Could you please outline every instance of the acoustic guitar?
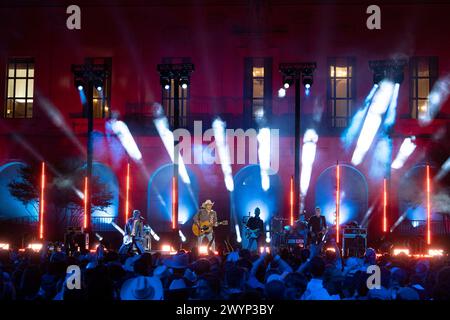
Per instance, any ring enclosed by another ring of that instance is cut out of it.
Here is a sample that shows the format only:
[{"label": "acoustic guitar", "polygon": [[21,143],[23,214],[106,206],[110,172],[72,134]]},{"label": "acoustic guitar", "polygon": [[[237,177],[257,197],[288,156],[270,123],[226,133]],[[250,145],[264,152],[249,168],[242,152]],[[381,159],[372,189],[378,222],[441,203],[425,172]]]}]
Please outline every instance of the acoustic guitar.
[{"label": "acoustic guitar", "polygon": [[[194,235],[198,237],[202,235],[209,234],[213,231],[214,226],[208,221],[203,221],[205,222],[200,222],[200,226],[196,223],[195,222],[192,226],[192,231]],[[226,220],[219,222],[218,225],[228,225],[228,221]]]}]

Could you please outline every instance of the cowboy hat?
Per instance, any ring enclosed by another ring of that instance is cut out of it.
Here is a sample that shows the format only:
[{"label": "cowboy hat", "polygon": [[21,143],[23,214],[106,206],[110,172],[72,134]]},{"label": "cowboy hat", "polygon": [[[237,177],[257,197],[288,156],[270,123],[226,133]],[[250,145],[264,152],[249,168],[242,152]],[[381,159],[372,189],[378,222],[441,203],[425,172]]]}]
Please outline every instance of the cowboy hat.
[{"label": "cowboy hat", "polygon": [[214,202],[210,201],[212,200],[207,199],[206,201],[202,203],[202,207],[205,207],[207,205],[214,205]]},{"label": "cowboy hat", "polygon": [[163,300],[163,287],[161,281],[156,277],[151,277],[140,276],[127,280],[122,286],[120,296],[122,300]]},{"label": "cowboy hat", "polygon": [[177,253],[177,254],[170,257],[164,260],[163,264],[170,268],[177,269],[184,269],[188,267],[189,261],[189,256],[185,253]]}]

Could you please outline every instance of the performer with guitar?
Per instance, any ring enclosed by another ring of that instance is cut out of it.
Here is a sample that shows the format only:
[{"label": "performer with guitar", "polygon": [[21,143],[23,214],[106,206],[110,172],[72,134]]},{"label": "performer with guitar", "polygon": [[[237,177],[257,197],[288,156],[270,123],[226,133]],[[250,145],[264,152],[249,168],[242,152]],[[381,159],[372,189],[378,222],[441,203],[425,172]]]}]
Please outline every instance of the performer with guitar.
[{"label": "performer with guitar", "polygon": [[265,234],[264,233],[264,225],[263,221],[260,217],[260,208],[256,207],[254,211],[254,216],[249,218],[245,226],[246,228],[246,237],[248,241],[247,245],[247,249],[251,251],[257,251],[260,244],[261,235]]},{"label": "performer with guitar", "polygon": [[214,251],[215,251],[215,245],[214,232],[213,228],[218,226],[219,224],[217,220],[217,214],[212,208],[214,204],[211,200],[207,199],[202,205],[199,211],[194,215],[193,220],[194,221],[193,230],[194,234],[198,236],[198,248],[202,245],[204,238],[207,238],[209,243],[207,247]]},{"label": "performer with guitar", "polygon": [[308,222],[308,227],[310,235],[310,244],[313,245],[320,246],[322,243],[327,231],[327,226],[325,216],[322,216],[320,207],[316,207],[315,210],[315,215],[310,217],[309,221]]},{"label": "performer with guitar", "polygon": [[134,210],[131,218],[127,222],[125,226],[125,232],[122,245],[119,250],[119,254],[128,254],[133,248],[135,246],[139,254],[141,254],[145,251],[143,247],[142,242],[144,236],[143,227],[143,219],[139,210]]}]

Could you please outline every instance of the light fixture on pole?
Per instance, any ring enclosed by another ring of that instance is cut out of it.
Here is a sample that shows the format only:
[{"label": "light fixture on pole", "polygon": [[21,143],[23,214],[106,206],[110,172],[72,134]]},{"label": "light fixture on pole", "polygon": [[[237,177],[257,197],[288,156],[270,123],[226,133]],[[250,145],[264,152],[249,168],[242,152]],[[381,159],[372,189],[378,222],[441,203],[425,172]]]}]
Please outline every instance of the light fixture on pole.
[{"label": "light fixture on pole", "polygon": [[[179,87],[186,91],[190,82],[190,76],[194,69],[194,65],[191,63],[176,63],[174,64],[157,64],[157,70],[160,75],[160,82],[163,90],[173,90],[174,113],[173,114],[173,132],[180,127]],[[178,190],[179,186],[178,182],[179,170],[179,151],[176,143],[174,139],[174,169],[172,183],[172,194],[175,199],[172,199],[172,228],[178,235],[178,220],[179,194]],[[173,83],[173,88],[171,87]]]},{"label": "light fixture on pole", "polygon": [[313,82],[313,73],[316,68],[316,62],[301,62],[299,63],[281,63],[279,66],[279,70],[283,76],[283,91],[289,88],[295,83],[295,143],[294,147],[295,151],[294,178],[294,215],[297,216],[300,214],[300,205],[301,201],[300,196],[300,146],[301,124],[301,117],[300,100],[301,96],[300,91],[300,87],[301,83],[305,86],[305,90],[309,90]]},{"label": "light fixture on pole", "polygon": [[94,88],[98,91],[102,90],[106,81],[110,74],[110,66],[106,64],[100,64],[94,63],[92,59],[86,59],[84,64],[72,65],[71,68],[74,78],[74,83],[79,92],[84,95],[87,99],[82,99],[84,114],[87,119],[88,128],[87,135],[87,161],[86,168],[85,189],[86,199],[84,199],[85,214],[83,226],[86,233],[88,236],[91,230],[90,222],[91,218],[92,194],[91,185],[92,177],[93,155],[93,128],[94,108],[93,104]]}]

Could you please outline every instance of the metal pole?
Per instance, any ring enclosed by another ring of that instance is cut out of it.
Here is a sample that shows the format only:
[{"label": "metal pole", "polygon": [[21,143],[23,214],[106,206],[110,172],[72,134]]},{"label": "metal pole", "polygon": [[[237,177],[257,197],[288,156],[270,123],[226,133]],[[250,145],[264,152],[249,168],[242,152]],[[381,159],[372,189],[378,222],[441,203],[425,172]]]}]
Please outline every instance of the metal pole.
[{"label": "metal pole", "polygon": [[300,212],[300,203],[301,199],[300,192],[300,138],[301,131],[300,124],[301,119],[300,108],[300,87],[301,77],[299,74],[295,79],[295,146],[294,150],[295,154],[295,168],[294,191],[294,216],[297,217]]}]

